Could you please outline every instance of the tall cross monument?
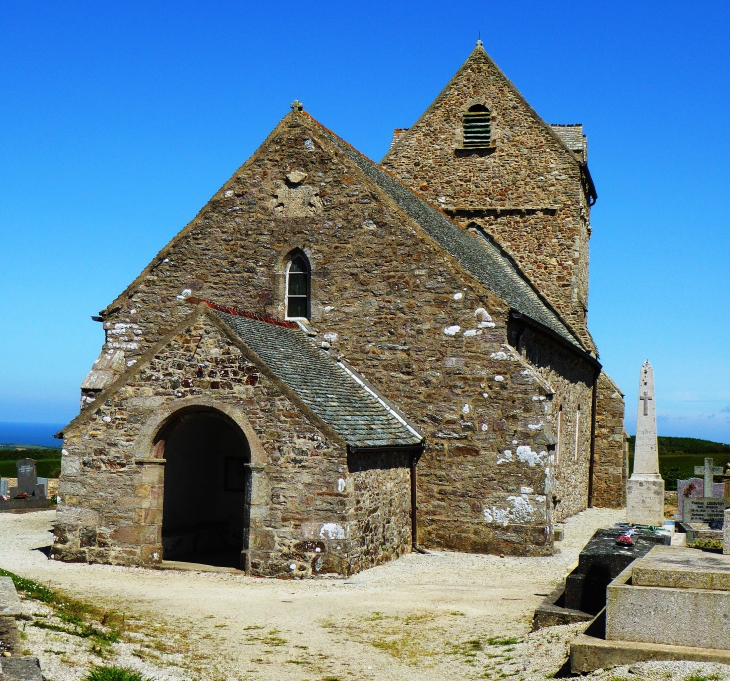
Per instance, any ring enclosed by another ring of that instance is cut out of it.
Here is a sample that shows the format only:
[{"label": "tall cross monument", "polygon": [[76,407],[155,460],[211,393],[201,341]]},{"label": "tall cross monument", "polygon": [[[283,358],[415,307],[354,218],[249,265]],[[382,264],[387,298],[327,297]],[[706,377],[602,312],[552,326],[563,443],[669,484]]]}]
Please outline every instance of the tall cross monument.
[{"label": "tall cross monument", "polygon": [[653,525],[663,526],[664,516],[664,482],[659,472],[653,369],[647,359],[642,366],[640,374],[639,395],[633,472],[627,484],[627,521],[632,524]]}]

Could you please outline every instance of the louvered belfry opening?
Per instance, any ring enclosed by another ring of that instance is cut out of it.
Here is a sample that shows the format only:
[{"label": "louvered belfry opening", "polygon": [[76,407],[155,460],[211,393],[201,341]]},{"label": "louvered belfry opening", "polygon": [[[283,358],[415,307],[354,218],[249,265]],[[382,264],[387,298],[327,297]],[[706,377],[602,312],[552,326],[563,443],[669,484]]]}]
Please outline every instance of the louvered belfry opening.
[{"label": "louvered belfry opening", "polygon": [[463,146],[467,148],[489,147],[491,140],[491,129],[490,112],[484,105],[474,105],[464,114],[463,127],[464,138]]}]

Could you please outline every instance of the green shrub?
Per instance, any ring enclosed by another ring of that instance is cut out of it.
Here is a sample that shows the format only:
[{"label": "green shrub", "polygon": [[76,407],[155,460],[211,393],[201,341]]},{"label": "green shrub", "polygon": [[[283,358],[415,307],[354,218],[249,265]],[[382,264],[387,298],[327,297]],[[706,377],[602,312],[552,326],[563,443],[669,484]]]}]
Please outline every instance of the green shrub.
[{"label": "green shrub", "polygon": [[129,668],[113,666],[97,666],[84,677],[84,681],[153,681],[148,677],[146,677],[139,673]]},{"label": "green shrub", "polygon": [[718,550],[722,550],[723,546],[723,541],[719,539],[697,539],[686,544],[690,548],[705,549]]}]

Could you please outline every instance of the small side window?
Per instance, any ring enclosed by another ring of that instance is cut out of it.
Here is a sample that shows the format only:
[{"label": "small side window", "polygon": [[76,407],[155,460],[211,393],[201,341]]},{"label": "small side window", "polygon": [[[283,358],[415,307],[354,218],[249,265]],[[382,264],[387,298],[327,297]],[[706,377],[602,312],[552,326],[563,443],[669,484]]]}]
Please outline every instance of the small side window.
[{"label": "small side window", "polygon": [[303,254],[297,254],[288,262],[286,273],[286,319],[308,319],[310,312],[310,266]]},{"label": "small side window", "polygon": [[473,106],[464,114],[463,123],[463,144],[464,148],[483,148],[491,146],[491,118],[490,111],[483,105],[478,104]]}]

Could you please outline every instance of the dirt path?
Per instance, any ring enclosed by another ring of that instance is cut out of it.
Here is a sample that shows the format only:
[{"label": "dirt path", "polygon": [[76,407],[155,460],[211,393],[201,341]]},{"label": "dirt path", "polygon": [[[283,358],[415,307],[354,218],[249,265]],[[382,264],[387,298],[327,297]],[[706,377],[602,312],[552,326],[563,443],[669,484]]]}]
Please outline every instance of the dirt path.
[{"label": "dirt path", "polygon": [[[225,573],[169,571],[54,562],[35,549],[49,544],[53,512],[0,516],[0,567],[109,608],[116,608],[147,623],[173,655],[164,665],[177,664],[177,678],[329,681],[356,679],[440,681],[444,679],[498,678],[544,678],[561,667],[573,627],[556,627],[528,636],[532,613],[540,601],[576,564],[578,553],[596,529],[622,519],[623,512],[593,509],[567,520],[560,552],[550,558],[517,558],[450,553],[416,554],[348,578],[289,581],[258,579]],[[82,668],[69,675],[62,673],[52,647],[34,651],[53,680],[81,678]]]}]

